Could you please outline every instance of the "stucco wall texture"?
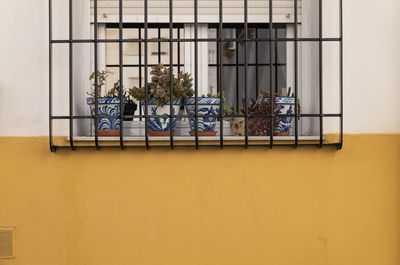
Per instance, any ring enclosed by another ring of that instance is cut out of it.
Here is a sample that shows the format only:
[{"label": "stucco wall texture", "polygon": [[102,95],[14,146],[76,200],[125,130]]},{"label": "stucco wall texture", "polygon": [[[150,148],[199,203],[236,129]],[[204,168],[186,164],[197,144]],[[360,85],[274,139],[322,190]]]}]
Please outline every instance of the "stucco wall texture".
[{"label": "stucco wall texture", "polygon": [[47,138],[0,138],[0,224],[16,225],[16,260],[0,260],[0,265],[110,265],[139,264],[143,265],[176,264],[240,265],[245,264],[310,265],[396,265],[400,264],[400,135],[346,135],[344,150],[338,151],[334,148],[303,148],[245,149],[159,150],[86,150],[49,152]]}]

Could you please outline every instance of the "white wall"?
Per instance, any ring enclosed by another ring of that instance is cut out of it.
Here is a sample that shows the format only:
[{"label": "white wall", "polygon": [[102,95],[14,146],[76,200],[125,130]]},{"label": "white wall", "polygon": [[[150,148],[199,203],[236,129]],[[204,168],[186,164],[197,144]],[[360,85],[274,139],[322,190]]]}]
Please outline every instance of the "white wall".
[{"label": "white wall", "polygon": [[[400,10],[400,0],[386,0],[384,4],[379,0],[369,1],[367,6],[363,0],[344,0],[344,73],[345,133],[400,133],[400,112],[399,108],[400,92],[400,18],[398,14]],[[0,136],[36,136],[48,134],[48,14],[47,1],[14,0],[0,2],[0,8],[3,12],[0,18],[0,33],[2,37],[0,44]],[[335,74],[331,75],[327,64],[324,73],[326,79],[324,83],[325,87],[334,86]],[[66,70],[67,53],[60,52],[63,56],[63,60],[57,64],[60,69]],[[67,102],[66,94],[58,96],[58,101]],[[336,56],[327,48],[327,60]],[[60,9],[60,16],[65,16],[67,9]],[[327,99],[324,104],[329,109],[332,102]],[[67,87],[65,76],[59,84]],[[66,24],[61,24],[56,27],[66,28]],[[62,75],[61,71],[58,75],[60,79]]]},{"label": "white wall", "polygon": [[400,21],[400,0],[372,0],[368,1],[356,0],[345,0],[344,11],[344,49],[345,121],[346,132],[356,133],[369,132],[400,133],[400,128]]},{"label": "white wall", "polygon": [[48,37],[47,8],[46,1],[15,0],[11,1],[0,1],[0,10],[2,10],[0,18],[0,32],[1,36],[0,51],[0,135],[46,135],[48,126]]}]

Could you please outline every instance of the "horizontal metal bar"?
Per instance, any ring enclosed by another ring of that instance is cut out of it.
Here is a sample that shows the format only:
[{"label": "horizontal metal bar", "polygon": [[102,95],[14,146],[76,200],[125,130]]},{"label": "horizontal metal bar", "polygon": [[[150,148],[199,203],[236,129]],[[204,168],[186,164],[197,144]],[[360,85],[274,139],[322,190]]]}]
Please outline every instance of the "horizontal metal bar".
[{"label": "horizontal metal bar", "polygon": [[[248,66],[270,66],[270,64],[268,63],[259,63],[257,64],[249,63]],[[126,64],[122,66],[125,67],[142,67],[142,65],[138,64]],[[222,66],[230,66],[234,67],[239,66],[244,66],[244,64],[225,64]],[[111,68],[116,68],[120,66],[117,64],[109,64],[105,66]],[[285,66],[288,64],[284,63],[274,63],[273,66]],[[174,64],[171,66],[176,67],[184,66],[184,64]],[[207,66],[212,67],[217,67],[220,65],[216,64],[210,64]],[[159,64],[150,64],[148,66],[156,66]],[[162,64],[166,67],[168,67],[171,65],[167,64]]]},{"label": "horizontal metal bar", "polygon": [[[297,116],[294,114],[261,114],[257,115],[247,115],[248,118],[267,117],[295,117],[299,118],[304,117],[341,117],[341,114],[298,114]],[[125,119],[130,118],[128,119],[135,118],[145,118],[146,115],[105,115],[103,116],[98,114],[97,118],[113,118],[117,119],[121,118]],[[66,120],[70,119],[70,116],[51,116],[50,119],[55,120]],[[96,116],[95,115],[91,116],[72,116],[72,119],[92,119],[96,118]],[[232,115],[226,114],[228,115],[224,115],[224,118],[245,118],[246,116],[242,114]],[[195,118],[196,115],[173,115],[174,118]],[[161,118],[170,117],[170,115],[147,115],[148,118]],[[216,114],[214,115],[198,115],[196,117],[219,118],[221,115]]]},{"label": "horizontal metal bar", "polygon": [[[248,63],[247,66],[270,66],[270,64],[268,63]],[[230,66],[234,67],[239,66],[245,66],[245,64],[223,64],[223,66]],[[271,65],[276,66],[286,66],[286,63],[274,63]],[[212,67],[216,67],[219,65],[217,64],[210,64],[207,66]]]},{"label": "horizontal metal bar", "polygon": [[[77,145],[74,149],[96,149],[96,145]],[[129,148],[140,149],[146,149],[146,145],[124,145],[125,150]],[[199,144],[200,147],[207,148],[220,148],[220,144]],[[297,146],[312,147],[319,147],[319,144],[307,143],[298,143]],[[253,144],[249,143],[246,147],[270,147],[270,144]],[[120,145],[100,145],[100,150],[103,148],[109,149],[112,148],[116,148],[120,149]],[[196,148],[196,145],[189,145],[185,144],[180,146],[178,142],[174,147],[179,148],[179,147],[184,148]],[[224,144],[224,147],[232,147],[236,148],[239,147],[244,149],[245,147],[241,144]],[[340,145],[340,143],[323,143],[322,146],[330,147],[329,146],[338,148]],[[273,146],[280,147],[295,147],[295,144],[278,144],[274,143]],[[161,145],[149,145],[149,148],[170,148],[170,145]],[[65,146],[55,145],[53,150],[62,149],[70,149],[70,146]]]},{"label": "horizontal metal bar", "polygon": [[[122,66],[125,67],[143,67],[143,63],[142,65],[138,64],[126,64]],[[106,67],[113,68],[119,67],[119,65],[117,64],[108,64],[110,65],[106,65]],[[184,67],[184,64],[174,64],[171,66],[176,67],[180,67],[178,66]],[[148,64],[148,67],[156,66],[159,64]],[[162,64],[166,67],[168,67],[171,65],[169,64]]]},{"label": "horizontal metal bar", "polygon": [[[140,39],[136,38],[134,39],[121,39],[123,40],[115,39],[100,39],[96,40],[90,39],[84,39],[62,40],[51,40],[51,43],[57,44],[58,43],[96,43],[94,42],[101,43],[108,43],[131,42],[136,42],[140,43],[145,42],[195,42],[195,39],[189,38],[191,39],[168,39],[162,38],[144,39]],[[249,39],[225,38],[220,42],[233,42],[238,41],[243,42],[241,41],[254,42],[268,42],[272,41],[281,42],[295,42],[293,41],[302,42],[339,42],[343,39],[339,38],[280,38],[271,38],[273,39],[265,38],[255,38]],[[220,41],[216,38],[201,38],[196,41],[201,42],[215,42]]]},{"label": "horizontal metal bar", "polygon": [[[147,23],[147,26],[150,30],[150,28],[157,29],[163,29],[168,30],[169,26],[169,23]],[[144,28],[144,23],[135,23],[125,22],[127,23],[123,23],[123,27],[129,29]],[[223,28],[226,29],[232,28],[237,29],[235,28],[243,29],[244,27],[243,23],[223,23]],[[248,23],[248,28],[261,28],[268,29],[268,23]],[[106,28],[117,28],[119,27],[119,23],[115,22],[110,22],[112,23],[106,23]],[[287,24],[287,23],[274,23],[274,28],[285,29]],[[174,29],[175,28],[184,28],[185,23],[175,22],[173,24]],[[208,28],[211,29],[217,28],[219,27],[219,23],[208,23]]]},{"label": "horizontal metal bar", "polygon": [[[147,28],[150,29],[163,29],[168,30],[169,28],[169,23],[147,23]],[[123,23],[123,28],[126,29],[135,29],[142,28],[142,30],[145,26],[144,23],[131,23],[127,22],[129,23]],[[106,28],[119,28],[119,23],[115,22],[113,23],[106,23]],[[175,29],[183,29],[184,27],[184,23],[173,23],[174,30]]]}]

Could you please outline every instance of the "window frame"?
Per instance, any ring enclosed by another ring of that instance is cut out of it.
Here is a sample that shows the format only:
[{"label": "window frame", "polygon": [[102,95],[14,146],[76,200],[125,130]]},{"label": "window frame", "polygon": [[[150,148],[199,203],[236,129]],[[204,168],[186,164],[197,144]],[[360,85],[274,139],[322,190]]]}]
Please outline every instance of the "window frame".
[{"label": "window frame", "polygon": [[[318,14],[319,28],[318,37],[314,38],[303,38],[299,36],[297,27],[294,28],[295,34],[294,38],[286,38],[282,40],[269,36],[268,41],[273,42],[282,41],[293,42],[295,47],[294,65],[295,69],[294,74],[294,82],[296,102],[295,114],[289,116],[296,118],[303,117],[312,117],[319,118],[320,123],[319,138],[319,143],[299,143],[298,124],[297,119],[295,119],[295,124],[296,130],[294,143],[286,144],[274,143],[274,136],[271,134],[264,144],[255,144],[254,146],[289,146],[315,145],[321,147],[326,145],[335,146],[341,149],[343,142],[343,36],[342,9],[342,0],[339,0],[340,4],[339,10],[340,36],[337,38],[324,38],[322,32],[322,0],[319,0],[319,7]],[[74,116],[73,105],[74,98],[73,93],[74,89],[73,80],[73,47],[75,43],[94,43],[94,59],[95,70],[99,69],[98,58],[98,49],[99,43],[108,42],[99,37],[98,30],[99,26],[97,8],[97,0],[94,0],[94,38],[87,40],[73,38],[73,15],[72,0],[69,0],[69,36],[68,40],[53,40],[52,35],[52,0],[49,0],[49,37],[50,53],[49,51],[50,62],[49,93],[50,147],[52,151],[62,147],[53,144],[52,121],[59,119],[69,120],[69,138],[70,146],[74,151],[77,147],[74,141],[74,120],[87,119],[94,119],[96,125],[99,118],[97,111],[97,94],[95,102],[96,106],[95,108],[96,112],[93,117],[87,116]],[[299,82],[298,71],[298,42],[317,42],[319,46],[319,74],[320,78],[319,83],[319,113],[307,114],[297,114],[297,103]],[[340,113],[332,114],[325,114],[323,111],[323,106],[322,55],[323,42],[339,42],[340,54],[339,58],[340,60]],[[52,46],[60,43],[67,43],[69,46],[69,116],[56,116],[52,114]],[[335,117],[340,118],[340,138],[338,142],[330,143],[324,143],[323,126],[323,117]],[[127,41],[149,42],[147,35],[144,40],[124,40],[122,36],[123,24],[123,9],[122,0],[119,0],[119,36],[118,40],[112,40],[119,43],[120,47],[120,60],[119,67],[123,70],[123,63],[121,57],[123,43]],[[244,40],[247,51],[248,33],[248,13],[247,0],[244,0],[244,22],[246,34]],[[201,40],[198,35],[197,0],[194,0],[195,4],[195,16],[194,20],[195,36],[194,43],[199,43]],[[249,142],[247,131],[247,100],[245,103],[246,134],[243,144],[234,145],[247,147],[254,145]],[[169,23],[170,35],[173,28],[173,0],[169,0]],[[218,25],[221,32],[224,23],[222,11],[223,7],[223,1],[219,0],[219,21]],[[121,121],[120,148],[124,149],[126,147],[123,137],[123,124],[122,119],[126,117],[120,114],[118,117]],[[145,5],[144,10],[144,19],[145,31],[147,31],[148,25],[148,1],[144,0]],[[272,20],[273,9],[272,6],[272,1],[269,1],[269,26],[272,31],[274,24]],[[97,126],[95,126],[95,147],[100,150],[99,139],[97,132]],[[295,25],[299,25],[297,13],[297,0],[294,0],[295,19]],[[220,133],[220,142],[214,146],[224,147],[223,133]],[[171,133],[169,147],[174,149],[174,137]],[[145,143],[144,147],[149,148],[149,138],[146,131]],[[199,148],[198,135],[196,134],[194,147]],[[223,128],[223,117],[229,117],[219,114],[221,125],[221,131]],[[216,39],[220,44],[226,40],[221,36]],[[171,37],[168,41],[171,46],[173,42],[180,40],[175,40]],[[196,100],[198,93],[198,85],[196,81],[195,87],[196,93]],[[120,104],[122,110],[122,93],[120,93]],[[274,117],[279,115],[270,114],[266,116]],[[122,80],[123,71],[119,72]],[[247,69],[247,59],[244,67]],[[198,76],[197,69],[194,77]],[[269,101],[272,109],[273,102]],[[170,119],[177,116],[170,115]],[[148,116],[146,112],[145,119],[147,120]],[[272,128],[273,119],[270,119]],[[272,95],[272,84],[270,87]],[[145,69],[148,65],[145,62]],[[247,81],[245,86],[247,90]],[[196,47],[196,55],[198,51]]]}]

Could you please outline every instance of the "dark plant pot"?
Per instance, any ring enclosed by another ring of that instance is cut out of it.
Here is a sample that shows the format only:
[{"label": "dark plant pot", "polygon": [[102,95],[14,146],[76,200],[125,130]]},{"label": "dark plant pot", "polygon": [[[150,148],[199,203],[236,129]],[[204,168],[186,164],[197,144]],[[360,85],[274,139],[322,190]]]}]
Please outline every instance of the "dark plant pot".
[{"label": "dark plant pot", "polygon": [[[136,110],[137,110],[137,104],[134,102],[130,100],[124,105],[124,108],[123,115],[132,116],[134,115]],[[133,121],[133,118],[125,118],[122,120],[127,121]]]}]

